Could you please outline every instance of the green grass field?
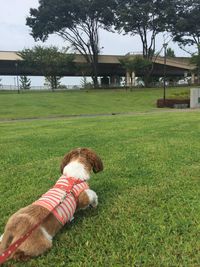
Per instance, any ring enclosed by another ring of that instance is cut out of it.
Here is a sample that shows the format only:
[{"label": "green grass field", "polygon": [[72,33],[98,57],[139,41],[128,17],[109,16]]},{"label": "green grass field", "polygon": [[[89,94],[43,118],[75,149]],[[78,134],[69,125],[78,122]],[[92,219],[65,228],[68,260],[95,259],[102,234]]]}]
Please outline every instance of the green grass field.
[{"label": "green grass field", "polygon": [[[94,148],[101,157],[105,168],[103,172],[92,176],[90,183],[91,188],[95,190],[99,197],[99,208],[78,212],[73,223],[65,226],[53,241],[53,247],[48,253],[25,263],[8,262],[5,266],[27,267],[62,266],[78,267],[133,266],[200,266],[200,155],[200,111],[184,112],[175,111],[168,113],[158,110],[158,112],[142,114],[84,118],[60,118],[53,120],[43,119],[32,121],[0,122],[0,167],[0,208],[1,212],[0,223],[0,234],[9,216],[18,209],[32,202],[53,185],[59,176],[59,166],[61,158],[65,153],[73,148],[82,146]],[[160,90],[150,90],[145,96],[144,90],[137,92],[128,92],[125,98],[120,101],[120,97],[124,92],[113,92],[113,99],[119,97],[119,108],[126,113],[128,107],[122,105],[123,101],[131,103],[130,99],[133,95],[139,111],[151,111],[152,108],[142,107],[141,95],[149,99],[148,107],[155,108],[155,102]],[[32,94],[23,94],[23,102],[26,106],[13,104],[13,111],[7,116],[1,114],[1,118],[19,118],[23,114],[31,117],[33,113],[27,114],[27,107],[35,104],[31,98]],[[93,94],[106,104],[101,112],[110,113],[106,108],[114,107],[111,92],[88,92],[89,97]],[[18,96],[11,94],[3,94],[4,100],[0,110],[5,110],[6,102],[10,99],[10,108]],[[85,103],[83,110],[87,113],[97,113],[97,108],[90,97],[91,104]],[[64,94],[44,94],[47,103],[57,99],[63,99]],[[47,113],[43,114],[41,105],[37,104],[41,108],[38,112],[39,117],[52,115],[52,107],[48,108],[47,104],[44,109]],[[80,92],[69,94],[70,99],[76,96],[76,102],[81,103],[84,93]],[[61,114],[59,103],[55,102],[53,114]],[[33,97],[39,101],[43,94],[35,93]],[[75,112],[81,112],[80,106]]]},{"label": "green grass field", "polygon": [[[36,118],[41,117],[45,118],[55,116],[75,115],[84,114],[93,114],[135,112],[151,111],[156,109],[156,100],[163,97],[163,88],[158,88],[156,89],[133,89],[133,91],[123,89],[111,90],[98,90],[59,92],[28,92],[19,94],[15,93],[10,94],[6,93],[0,93],[0,119],[31,118]],[[178,95],[185,95],[185,92],[188,92],[188,89],[182,88],[175,89],[170,87],[167,91],[167,96],[175,97]]]}]

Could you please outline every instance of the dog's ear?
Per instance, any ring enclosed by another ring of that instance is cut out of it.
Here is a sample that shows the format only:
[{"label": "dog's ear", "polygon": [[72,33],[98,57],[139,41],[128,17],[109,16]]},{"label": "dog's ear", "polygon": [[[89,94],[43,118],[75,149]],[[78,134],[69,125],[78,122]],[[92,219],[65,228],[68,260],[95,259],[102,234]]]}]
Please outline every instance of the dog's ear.
[{"label": "dog's ear", "polygon": [[103,163],[100,157],[92,150],[85,148],[87,160],[89,161],[92,167],[94,173],[97,173],[103,170]]},{"label": "dog's ear", "polygon": [[78,157],[79,153],[79,149],[75,149],[66,154],[62,160],[60,167],[61,174],[63,174],[63,170],[66,165],[72,160],[72,158]]}]

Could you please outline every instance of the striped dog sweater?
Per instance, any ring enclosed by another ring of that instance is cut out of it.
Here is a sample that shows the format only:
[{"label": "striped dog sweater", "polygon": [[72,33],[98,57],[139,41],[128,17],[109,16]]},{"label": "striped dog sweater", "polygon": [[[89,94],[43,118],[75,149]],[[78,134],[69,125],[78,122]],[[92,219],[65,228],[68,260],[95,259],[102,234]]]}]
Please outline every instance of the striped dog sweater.
[{"label": "striped dog sweater", "polygon": [[64,225],[64,224],[72,219],[76,209],[78,196],[80,195],[80,193],[89,188],[88,184],[86,182],[79,179],[72,178],[70,177],[66,177],[66,175],[62,175],[58,180],[54,186],[53,188],[52,188],[44,194],[38,200],[33,203],[33,205],[37,205],[45,207],[47,209],[54,214],[54,215],[60,223]]}]

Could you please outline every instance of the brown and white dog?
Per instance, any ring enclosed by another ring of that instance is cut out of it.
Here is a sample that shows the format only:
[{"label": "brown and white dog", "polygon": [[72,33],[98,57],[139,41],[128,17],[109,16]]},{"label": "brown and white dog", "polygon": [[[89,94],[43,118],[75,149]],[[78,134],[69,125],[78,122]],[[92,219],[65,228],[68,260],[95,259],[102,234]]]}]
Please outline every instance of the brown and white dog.
[{"label": "brown and white dog", "polygon": [[[26,207],[21,209],[11,216],[6,224],[4,233],[1,238],[0,249],[0,254],[4,252],[8,247],[31,229],[36,224],[41,221],[41,225],[35,229],[33,233],[19,247],[11,256],[11,258],[23,260],[29,259],[29,258],[40,255],[52,247],[52,239],[55,235],[62,227],[63,225],[48,208],[38,205],[36,200],[36,202]],[[78,180],[84,183],[89,179],[92,171],[98,172],[103,170],[103,164],[99,156],[93,151],[87,148],[77,148],[65,155],[61,163],[62,180],[66,177],[71,177],[74,181]],[[84,209],[91,205],[91,206],[96,207],[98,203],[98,198],[95,192],[90,189],[83,189],[77,197],[75,210],[80,209]],[[69,194],[72,199],[74,194]],[[61,191],[61,188],[57,189]]]}]

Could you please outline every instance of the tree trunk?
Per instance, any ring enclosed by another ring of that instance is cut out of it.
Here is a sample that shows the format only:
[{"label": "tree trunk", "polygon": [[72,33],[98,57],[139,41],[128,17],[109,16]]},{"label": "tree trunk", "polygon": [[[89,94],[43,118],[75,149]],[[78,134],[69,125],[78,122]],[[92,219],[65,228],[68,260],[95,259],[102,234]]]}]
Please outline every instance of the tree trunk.
[{"label": "tree trunk", "polygon": [[92,69],[93,74],[92,75],[92,79],[94,84],[94,88],[99,88],[98,77],[98,60],[94,59],[93,64],[92,62],[92,67],[93,71]]}]

